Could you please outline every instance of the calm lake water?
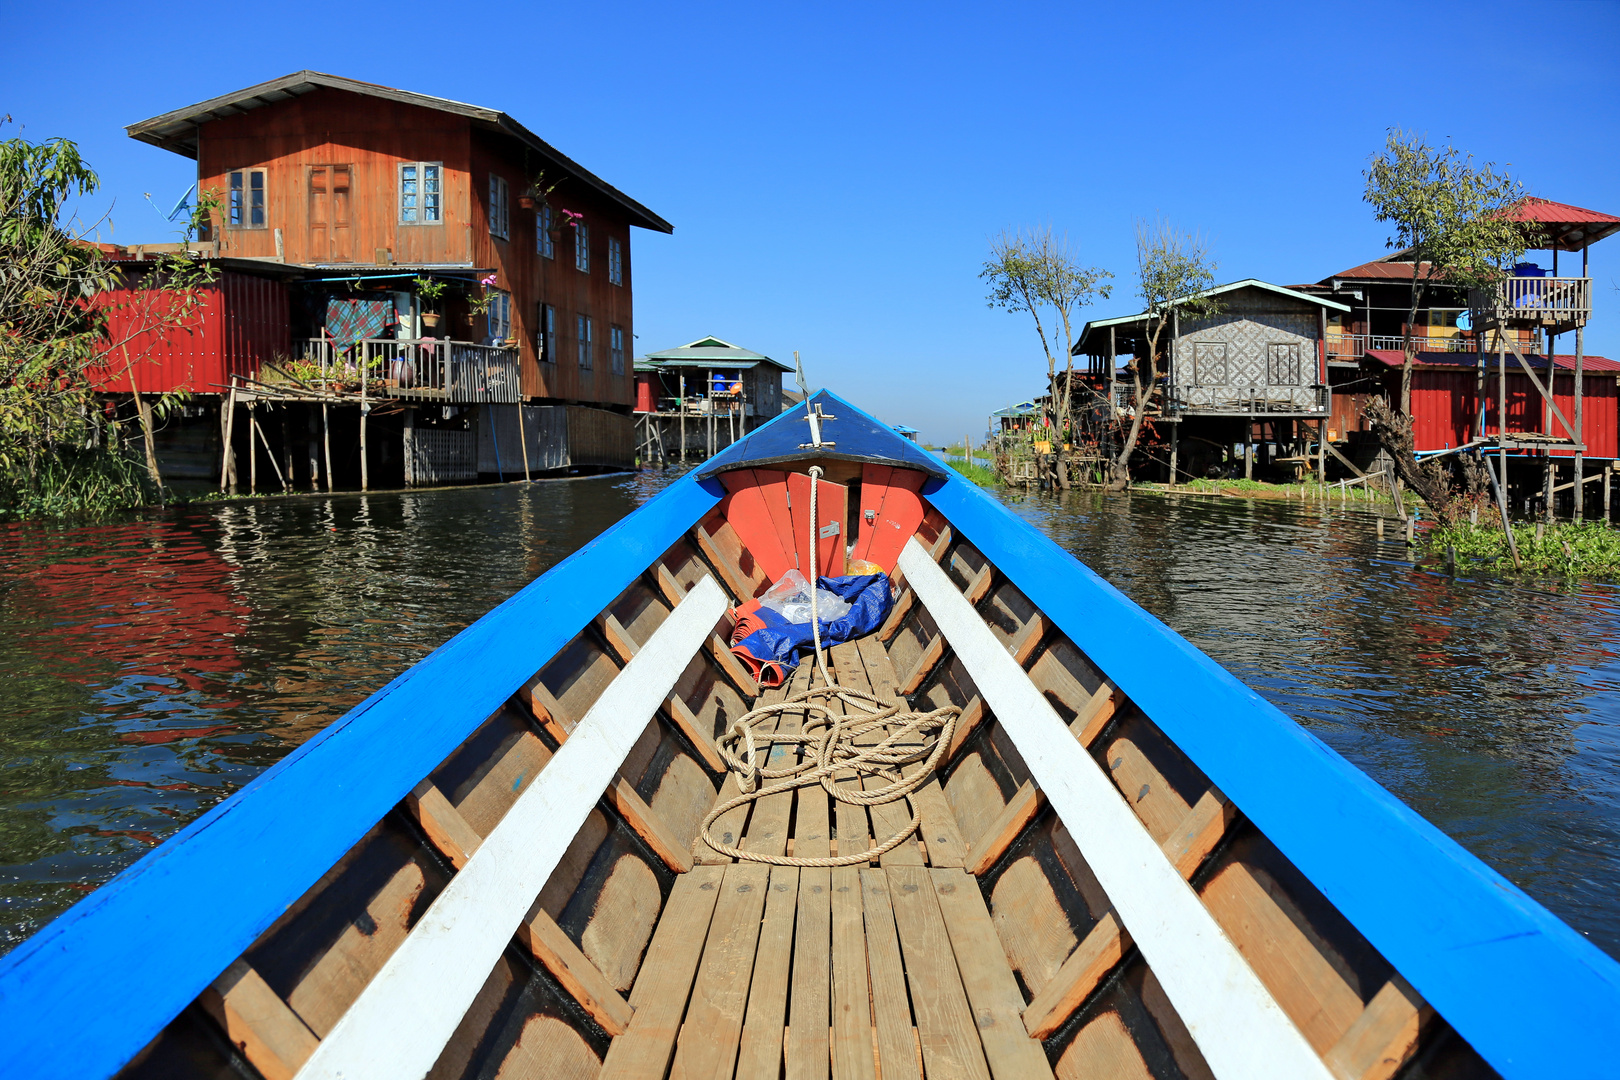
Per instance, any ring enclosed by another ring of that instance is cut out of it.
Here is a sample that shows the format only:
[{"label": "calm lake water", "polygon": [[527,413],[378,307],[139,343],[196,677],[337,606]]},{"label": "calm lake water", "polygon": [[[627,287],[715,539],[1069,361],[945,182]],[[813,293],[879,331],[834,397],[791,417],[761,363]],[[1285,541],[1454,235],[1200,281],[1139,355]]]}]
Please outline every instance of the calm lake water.
[{"label": "calm lake water", "polygon": [[[90,526],[0,525],[0,824],[0,953],[229,794],[407,666],[660,490],[673,476],[654,471],[627,477],[422,493],[273,500],[183,509]],[[1370,515],[1279,501],[1077,494],[1007,498],[1017,511],[1612,954],[1620,952],[1620,593],[1608,585],[1511,584],[1483,575],[1455,579],[1411,563],[1396,544],[1378,545]]]}]

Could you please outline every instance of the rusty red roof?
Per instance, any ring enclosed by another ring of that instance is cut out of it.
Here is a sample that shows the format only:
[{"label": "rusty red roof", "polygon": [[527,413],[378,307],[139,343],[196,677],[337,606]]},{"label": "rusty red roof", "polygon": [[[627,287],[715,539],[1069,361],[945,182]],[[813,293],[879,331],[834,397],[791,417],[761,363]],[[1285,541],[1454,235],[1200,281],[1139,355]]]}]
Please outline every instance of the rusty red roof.
[{"label": "rusty red roof", "polygon": [[[1450,352],[1419,352],[1414,359],[1415,366],[1474,368],[1477,354]],[[1620,373],[1620,363],[1601,356],[1589,355],[1583,359],[1584,371]],[[1400,367],[1405,359],[1401,350],[1368,350],[1364,356],[1389,367]],[[1559,370],[1574,370],[1576,357],[1571,354],[1557,354],[1553,359]],[[1533,369],[1546,369],[1548,359],[1540,353],[1524,357]],[[1494,360],[1494,353],[1487,353],[1488,360]],[[1511,361],[1512,367],[1517,369],[1517,361]]]},{"label": "rusty red roof", "polygon": [[1409,261],[1392,261],[1388,259],[1381,259],[1359,265],[1332,275],[1319,284],[1328,284],[1334,279],[1369,279],[1410,280],[1413,275],[1413,264]]},{"label": "rusty red roof", "polygon": [[1537,223],[1541,235],[1536,238],[1550,246],[1556,246],[1563,250],[1574,251],[1620,231],[1620,217],[1527,195],[1511,209],[1511,216],[1518,220]]}]

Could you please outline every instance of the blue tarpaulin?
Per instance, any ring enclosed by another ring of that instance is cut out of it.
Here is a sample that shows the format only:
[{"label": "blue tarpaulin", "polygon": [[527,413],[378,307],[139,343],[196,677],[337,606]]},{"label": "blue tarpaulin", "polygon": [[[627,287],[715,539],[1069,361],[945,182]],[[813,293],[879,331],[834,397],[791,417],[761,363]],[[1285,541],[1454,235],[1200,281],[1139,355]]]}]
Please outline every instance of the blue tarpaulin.
[{"label": "blue tarpaulin", "polygon": [[[740,609],[732,644],[733,651],[748,667],[762,687],[780,686],[798,665],[800,653],[814,649],[811,622],[792,623],[774,610],[752,601]],[[820,620],[820,634],[823,648],[864,636],[878,629],[887,617],[893,602],[888,575],[880,574],[818,578],[818,585],[850,603],[849,611],[836,620]]]}]

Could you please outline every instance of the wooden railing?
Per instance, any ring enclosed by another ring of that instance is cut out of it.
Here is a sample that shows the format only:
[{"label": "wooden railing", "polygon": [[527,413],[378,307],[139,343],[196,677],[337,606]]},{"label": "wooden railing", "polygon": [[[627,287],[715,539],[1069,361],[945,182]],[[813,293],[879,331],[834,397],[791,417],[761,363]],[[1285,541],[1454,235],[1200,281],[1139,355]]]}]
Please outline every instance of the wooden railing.
[{"label": "wooden railing", "polygon": [[1591,278],[1553,277],[1510,277],[1501,282],[1495,290],[1470,290],[1469,300],[1471,308],[1494,321],[1499,314],[1509,322],[1522,321],[1557,324],[1583,321],[1590,316],[1592,300]]},{"label": "wooden railing", "polygon": [[[1325,339],[1327,357],[1331,359],[1358,360],[1369,350],[1403,351],[1406,345],[1401,335],[1329,334]],[[1427,337],[1419,335],[1414,338],[1419,352],[1450,353],[1473,353],[1479,351],[1491,353],[1496,351],[1496,332],[1484,332],[1484,350],[1479,347],[1479,336],[1472,333],[1461,333],[1446,337]],[[1513,339],[1523,352],[1541,352],[1539,333],[1534,331],[1510,331]]]},{"label": "wooden railing", "polygon": [[349,344],[325,338],[300,341],[298,358],[316,365],[315,379],[325,384],[362,389],[375,396],[467,404],[485,402],[512,403],[520,401],[518,348],[434,339],[368,339]]}]

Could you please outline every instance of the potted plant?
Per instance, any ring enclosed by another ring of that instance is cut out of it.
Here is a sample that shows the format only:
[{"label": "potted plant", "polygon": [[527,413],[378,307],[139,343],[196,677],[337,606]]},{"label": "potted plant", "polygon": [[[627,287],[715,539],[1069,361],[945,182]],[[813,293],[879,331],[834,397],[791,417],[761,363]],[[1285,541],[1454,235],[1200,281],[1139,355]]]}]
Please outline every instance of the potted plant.
[{"label": "potted plant", "polygon": [[519,206],[526,210],[534,210],[540,203],[544,202],[557,185],[558,181],[547,184],[545,180],[545,173],[543,169],[533,177],[525,189],[519,194],[518,199]]},{"label": "potted plant", "polygon": [[429,329],[437,328],[440,316],[438,312],[430,309],[437,307],[437,302],[446,290],[447,283],[429,278],[417,277],[414,281],[417,293],[423,302],[426,308],[421,315],[423,326]]}]

